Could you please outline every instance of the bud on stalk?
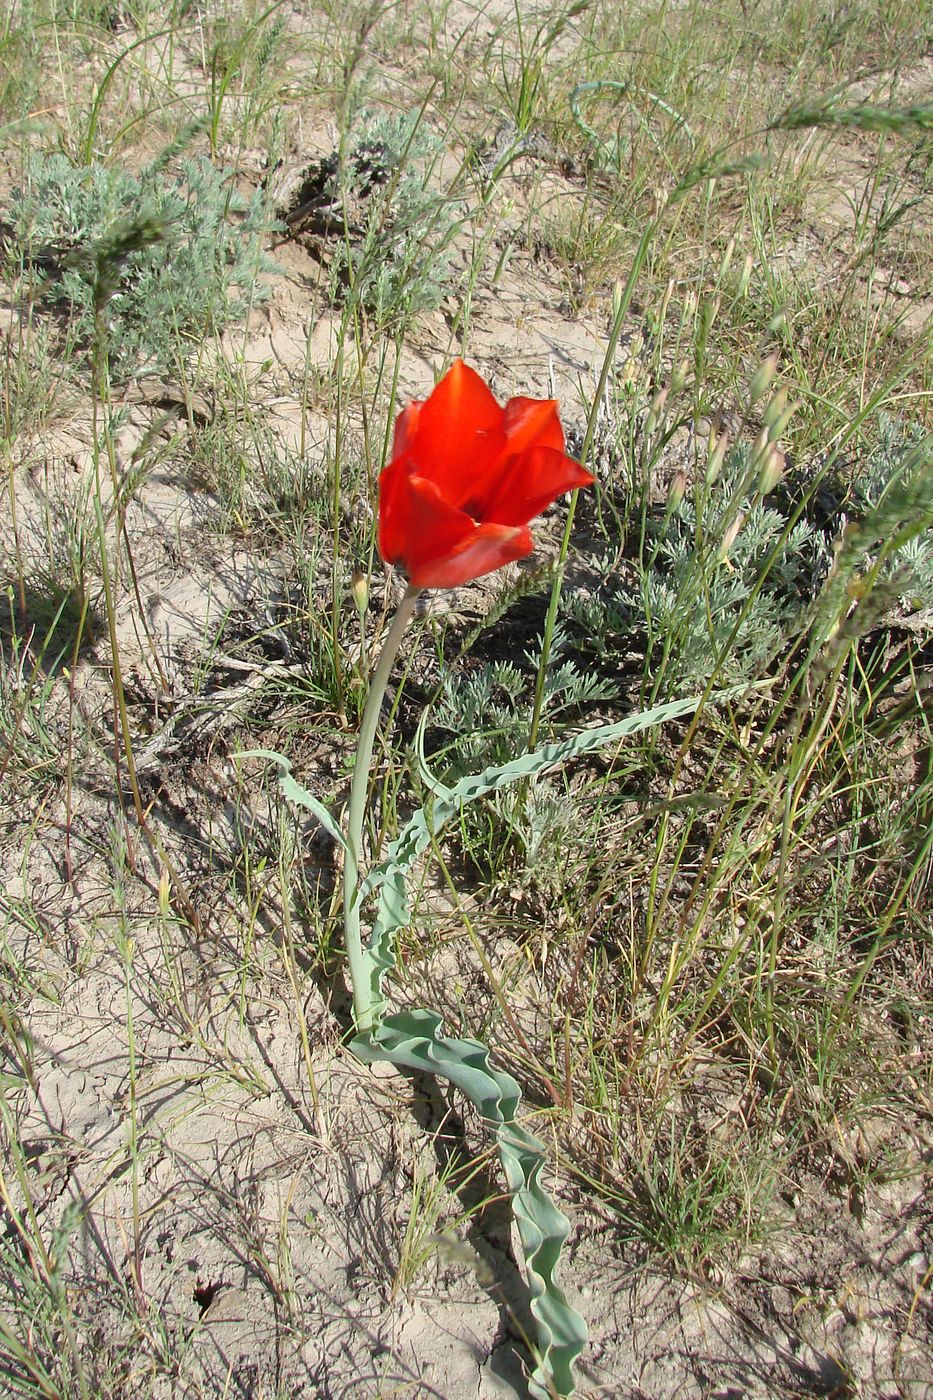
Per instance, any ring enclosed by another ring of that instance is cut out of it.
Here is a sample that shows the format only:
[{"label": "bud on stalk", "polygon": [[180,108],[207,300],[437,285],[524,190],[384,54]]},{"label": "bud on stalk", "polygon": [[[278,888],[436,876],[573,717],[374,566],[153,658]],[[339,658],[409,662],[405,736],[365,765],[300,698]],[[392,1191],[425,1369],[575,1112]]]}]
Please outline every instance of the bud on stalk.
[{"label": "bud on stalk", "polygon": [[764,426],[770,429],[786,410],[788,394],[786,387],[781,387],[771,396],[763,414],[763,420]]},{"label": "bud on stalk", "polygon": [[729,444],[728,432],[723,431],[715,440],[711,438],[705,476],[707,484],[712,485],[719,476]]},{"label": "bud on stalk", "polygon": [[668,388],[664,387],[655,394],[645,420],[644,430],[646,436],[650,436],[657,426],[665,407],[669,392]]},{"label": "bud on stalk", "polygon": [[745,521],[746,516],[744,511],[739,511],[726,530],[717,551],[717,559],[721,562],[728,563],[728,555]]},{"label": "bud on stalk", "polygon": [[759,487],[762,497],[767,496],[777,485],[783,475],[785,463],[784,456],[777,447],[772,446],[763,467],[759,481]]},{"label": "bud on stalk", "polygon": [[354,569],[351,579],[351,593],[355,607],[360,616],[365,614],[368,607],[369,585],[368,576],[358,569]]},{"label": "bud on stalk", "polygon": [[686,473],[681,469],[677,469],[672,477],[668,492],[666,506],[666,513],[671,514],[678,509],[683,499],[687,484]]}]

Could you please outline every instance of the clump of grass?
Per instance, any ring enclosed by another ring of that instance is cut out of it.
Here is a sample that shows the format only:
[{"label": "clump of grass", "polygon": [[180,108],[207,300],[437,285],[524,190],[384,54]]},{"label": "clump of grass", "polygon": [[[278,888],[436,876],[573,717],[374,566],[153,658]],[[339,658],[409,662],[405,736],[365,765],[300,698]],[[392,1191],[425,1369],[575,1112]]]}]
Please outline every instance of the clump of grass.
[{"label": "clump of grass", "polygon": [[[541,661],[540,637],[515,661],[474,659],[468,654],[442,667],[431,715],[431,729],[444,743],[431,762],[447,784],[492,765],[503,764],[527,747],[536,674]],[[485,803],[465,809],[455,837],[464,861],[489,884],[507,879],[544,892],[552,887],[548,872],[552,860],[560,858],[560,847],[575,847],[579,833],[575,809],[560,785],[541,780],[530,790],[504,790]],[[590,671],[570,645],[565,629],[557,628],[547,659],[542,710],[544,732],[554,736],[615,699],[618,690],[612,680]]]},{"label": "clump of grass", "polygon": [[220,145],[225,116],[230,126],[237,128],[237,142],[255,141],[267,126],[274,126],[290,78],[288,62],[291,52],[286,43],[286,24],[279,3],[268,6],[245,7],[244,12],[218,13],[202,19],[203,62],[208,82],[206,95],[208,115],[207,129],[212,157],[216,156]]},{"label": "clump of grass", "polygon": [[30,7],[10,7],[4,13],[0,26],[0,114],[5,120],[25,117],[36,96],[40,81],[42,48],[40,34]]},{"label": "clump of grass", "polygon": [[[270,224],[259,192],[247,199],[238,193],[230,170],[218,170],[207,160],[184,160],[178,178],[165,177],[158,161],[138,175],[94,162],[86,167],[76,166],[59,153],[33,156],[23,185],[15,191],[9,209],[11,230],[7,252],[8,264],[22,271],[20,290],[65,321],[76,345],[89,355],[96,344],[103,269],[106,273],[107,342],[110,373],[118,381],[140,372],[166,369],[247,311],[248,305],[265,294],[257,275],[271,266],[261,249],[261,236]],[[127,238],[126,230],[147,229],[146,237]]]}]

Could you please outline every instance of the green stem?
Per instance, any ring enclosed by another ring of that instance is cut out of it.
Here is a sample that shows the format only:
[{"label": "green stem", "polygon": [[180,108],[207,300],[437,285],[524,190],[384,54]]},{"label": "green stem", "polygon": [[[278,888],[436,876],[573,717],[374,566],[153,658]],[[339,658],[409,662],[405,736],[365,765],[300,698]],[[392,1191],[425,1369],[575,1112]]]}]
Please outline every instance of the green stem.
[{"label": "green stem", "polygon": [[359,732],[348,806],[343,886],[345,944],[352,986],[355,1024],[359,1033],[372,1031],[374,1020],[369,978],[362,943],[360,924],[359,875],[363,827],[375,738],[384,695],[405,629],[415,609],[420,590],[409,587],[400,604],[385,641],[373,674]]},{"label": "green stem", "polygon": [[[599,378],[589,414],[580,455],[581,464],[586,468],[594,436],[600,407],[615,358],[615,354],[636,285],[660,220],[655,218],[645,227],[626,283],[616,301],[613,320]],[[527,748],[529,753],[536,749],[544,702],[548,665],[554,637],[566,563],[569,550],[574,517],[579,490],[574,490],[571,495],[544,627]]]}]

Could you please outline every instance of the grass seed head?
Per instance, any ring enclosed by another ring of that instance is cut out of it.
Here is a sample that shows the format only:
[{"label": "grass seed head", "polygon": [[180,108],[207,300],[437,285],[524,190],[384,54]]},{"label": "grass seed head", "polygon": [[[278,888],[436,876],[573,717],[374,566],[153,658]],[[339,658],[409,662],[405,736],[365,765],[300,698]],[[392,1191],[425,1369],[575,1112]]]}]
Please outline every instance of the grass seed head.
[{"label": "grass seed head", "polygon": [[752,406],[760,400],[769,388],[777,368],[779,352],[774,351],[762,361],[752,378],[749,385],[749,404]]}]

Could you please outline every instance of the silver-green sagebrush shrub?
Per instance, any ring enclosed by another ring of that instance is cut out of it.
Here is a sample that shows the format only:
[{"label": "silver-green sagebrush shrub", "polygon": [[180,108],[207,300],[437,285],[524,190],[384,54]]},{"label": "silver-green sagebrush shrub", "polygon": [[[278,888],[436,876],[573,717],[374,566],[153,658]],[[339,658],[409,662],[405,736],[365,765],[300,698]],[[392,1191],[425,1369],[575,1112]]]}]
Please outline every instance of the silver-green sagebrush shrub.
[{"label": "silver-green sagebrush shrub", "polygon": [[138,372],[163,370],[245,312],[249,303],[266,294],[258,277],[272,267],[261,247],[261,235],[271,227],[260,193],[248,199],[237,190],[231,170],[215,168],[206,158],[184,160],[176,177],[166,176],[158,161],[138,175],[95,162],[85,167],[76,166],[62,154],[42,154],[32,158],[23,186],[15,190],[9,208],[8,268],[18,275],[21,290],[67,321],[76,343],[88,357],[99,340],[100,312],[104,312],[109,369],[114,379],[123,380]]},{"label": "silver-green sagebrush shrub", "polygon": [[602,583],[564,595],[563,610],[578,630],[579,645],[607,664],[632,646],[652,668],[692,684],[706,679],[714,668],[721,681],[733,683],[762,675],[825,615],[836,618],[857,571],[885,596],[875,623],[889,623],[928,606],[933,598],[933,546],[927,526],[933,501],[933,450],[920,430],[886,418],[879,423],[877,444],[861,462],[836,471],[814,492],[815,468],[763,496],[752,448],[742,444],[729,453],[714,483],[699,476],[675,506],[648,517],[639,553],[627,570],[619,571],[609,554],[591,561]]},{"label": "silver-green sagebrush shrub", "polygon": [[855,517],[879,516],[879,533],[883,539],[885,521],[903,537],[895,540],[897,546],[881,567],[884,576],[897,584],[897,609],[904,614],[933,606],[933,537],[929,534],[933,509],[933,435],[927,434],[917,425],[904,425],[894,418],[884,414],[879,423],[878,443],[867,459],[864,475],[855,481]]},{"label": "silver-green sagebrush shrub", "polygon": [[[475,769],[476,765],[500,762],[527,744],[531,693],[541,657],[540,639],[524,652],[524,668],[511,661],[490,662],[475,666],[445,667],[442,673],[439,699],[432,712],[432,724],[452,738],[447,750],[444,777],[447,782]],[[544,681],[544,713],[550,727],[580,719],[590,707],[615,696],[614,684],[582,668],[568,650],[567,629],[558,628],[553,638]]]},{"label": "silver-green sagebrush shrub", "polygon": [[346,236],[338,245],[330,265],[330,294],[337,304],[355,295],[381,333],[396,333],[419,314],[435,310],[453,289],[455,280],[450,249],[451,240],[462,216],[462,208],[446,194],[430,186],[430,176],[442,153],[444,144],[426,125],[420,112],[392,115],[364,110],[358,116],[348,138],[348,149],[333,178],[334,193],[347,210]]}]

